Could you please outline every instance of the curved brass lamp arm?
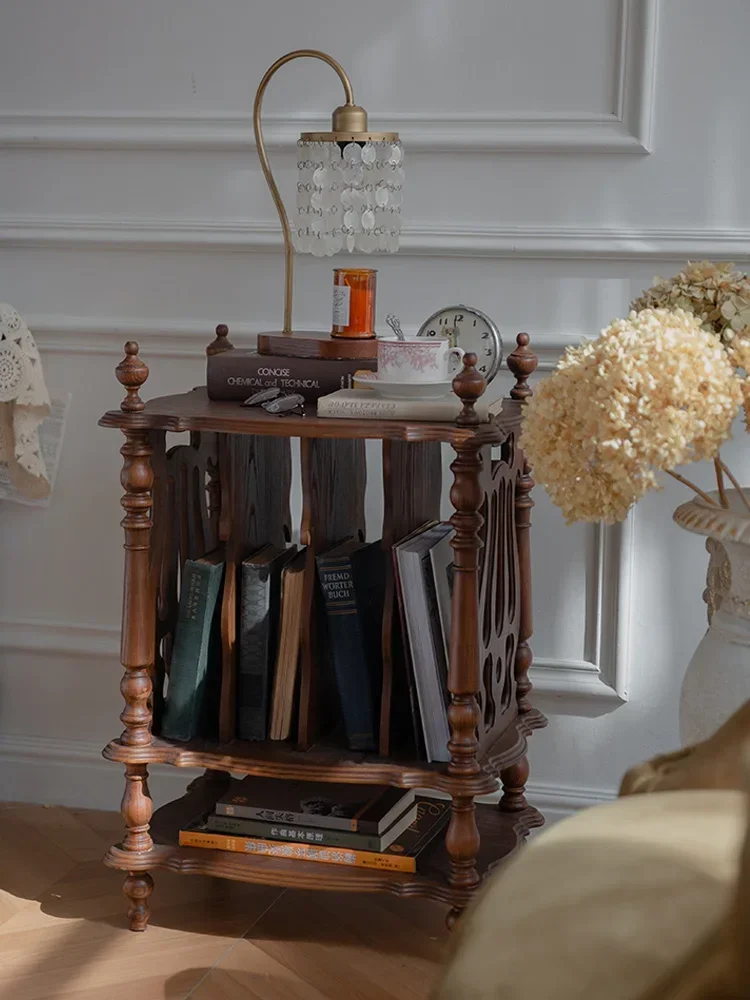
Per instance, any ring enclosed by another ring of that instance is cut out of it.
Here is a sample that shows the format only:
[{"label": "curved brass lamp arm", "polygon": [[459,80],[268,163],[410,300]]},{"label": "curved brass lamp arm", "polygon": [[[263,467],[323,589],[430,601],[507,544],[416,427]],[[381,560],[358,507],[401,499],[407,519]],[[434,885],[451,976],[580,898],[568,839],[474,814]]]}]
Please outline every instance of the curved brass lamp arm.
[{"label": "curved brass lamp arm", "polygon": [[254,133],[261,166],[279,216],[282,228],[285,250],[285,300],[283,333],[292,333],[293,271],[293,250],[289,220],[271,171],[263,140],[261,124],[261,110],[264,93],[269,81],[282,66],[297,58],[307,57],[320,59],[334,69],[343,84],[346,97],[346,105],[354,106],[353,92],[350,80],[341,65],[334,59],[321,51],[302,49],[293,51],[281,57],[272,64],[262,78],[255,97],[253,117]]}]

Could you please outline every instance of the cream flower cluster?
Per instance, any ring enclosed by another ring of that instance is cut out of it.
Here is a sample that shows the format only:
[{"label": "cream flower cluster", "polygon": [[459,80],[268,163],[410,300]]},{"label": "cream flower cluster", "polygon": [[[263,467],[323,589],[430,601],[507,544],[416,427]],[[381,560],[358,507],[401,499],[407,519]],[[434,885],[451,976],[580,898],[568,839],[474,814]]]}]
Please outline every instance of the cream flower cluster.
[{"label": "cream flower cluster", "polygon": [[697,317],[685,310],[645,309],[614,322],[595,340],[567,350],[553,375],[539,384],[526,409],[521,442],[534,468],[535,478],[544,484],[567,521],[619,521],[650,488],[658,488],[657,470],[672,470],[679,464],[714,456],[728,435],[742,397],[741,379],[714,334],[705,331]]},{"label": "cream flower cluster", "polygon": [[632,303],[631,308],[638,310],[649,308],[684,309],[695,314],[706,329],[715,334],[726,344],[732,343],[736,338],[750,336],[750,281],[747,275],[734,269],[734,263],[702,261],[698,263],[691,262],[673,278],[654,278],[654,285]]}]

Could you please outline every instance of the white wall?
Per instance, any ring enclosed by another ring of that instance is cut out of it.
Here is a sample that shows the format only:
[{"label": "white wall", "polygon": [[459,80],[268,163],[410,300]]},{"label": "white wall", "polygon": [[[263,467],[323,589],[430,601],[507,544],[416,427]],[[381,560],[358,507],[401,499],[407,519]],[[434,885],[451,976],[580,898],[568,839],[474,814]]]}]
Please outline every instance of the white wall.
[{"label": "white wall", "polygon": [[[750,199],[743,197],[750,144],[746,116],[750,6],[743,0],[717,0],[709,9],[697,0],[399,0],[277,0],[273,5],[250,0],[25,0],[0,10],[0,296],[25,313],[41,346],[51,392],[75,394],[53,506],[47,512],[3,505],[0,515],[0,796],[107,806],[117,803],[122,785],[116,768],[96,760],[97,748],[119,731],[117,640],[121,578],[118,434],[96,428],[97,417],[121,398],[113,373],[124,339],[135,335],[152,370],[147,394],[178,391],[203,381],[202,351],[216,322],[228,322],[240,344],[281,322],[282,262],[277,221],[251,145],[249,113],[258,81],[270,61],[293,47],[322,47],[344,62],[373,123],[399,128],[408,154],[403,252],[379,259],[379,321],[392,310],[412,329],[438,306],[467,301],[496,317],[510,345],[517,330],[528,330],[548,367],[564,344],[622,314],[633,294],[689,257],[750,258]],[[537,702],[550,716],[550,727],[532,739],[532,792],[543,808],[566,809],[612,795],[626,766],[678,742],[676,700],[682,672],[704,628],[702,543],[671,525],[670,512],[683,495],[672,486],[645,501],[622,532],[566,526],[539,489],[534,530]],[[293,200],[294,137],[302,122],[317,125],[340,100],[340,84],[322,63],[297,62],[275,77],[267,96],[268,132],[283,191]],[[330,262],[304,258],[297,264],[297,326],[326,329],[330,315]]]}]

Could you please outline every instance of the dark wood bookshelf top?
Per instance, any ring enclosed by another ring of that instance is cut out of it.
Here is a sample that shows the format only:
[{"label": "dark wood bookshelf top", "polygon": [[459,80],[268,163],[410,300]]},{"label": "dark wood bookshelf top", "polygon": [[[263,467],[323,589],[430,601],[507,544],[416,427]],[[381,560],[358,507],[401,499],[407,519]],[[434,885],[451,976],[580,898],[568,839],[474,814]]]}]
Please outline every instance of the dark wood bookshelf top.
[{"label": "dark wood bookshelf top", "polygon": [[436,441],[458,445],[471,439],[487,444],[499,443],[509,431],[520,425],[521,403],[512,399],[504,399],[502,413],[493,420],[471,426],[462,426],[449,422],[434,422],[395,420],[367,420],[319,418],[314,404],[306,404],[304,416],[276,416],[258,408],[243,408],[238,402],[222,402],[209,400],[204,386],[189,392],[156,398],[147,402],[143,410],[127,412],[120,409],[107,411],[98,423],[105,427],[174,431],[203,431],[284,437],[355,439],[392,439],[408,441]]}]

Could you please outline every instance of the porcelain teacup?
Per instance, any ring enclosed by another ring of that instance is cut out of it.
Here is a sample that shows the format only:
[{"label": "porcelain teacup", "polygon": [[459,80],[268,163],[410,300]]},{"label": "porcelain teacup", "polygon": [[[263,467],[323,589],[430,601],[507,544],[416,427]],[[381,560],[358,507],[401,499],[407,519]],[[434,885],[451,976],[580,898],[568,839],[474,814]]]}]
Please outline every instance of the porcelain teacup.
[{"label": "porcelain teacup", "polygon": [[423,383],[445,381],[454,377],[461,368],[464,352],[461,348],[451,347],[449,339],[408,338],[403,340],[390,339],[378,339],[378,380],[383,381]]}]

